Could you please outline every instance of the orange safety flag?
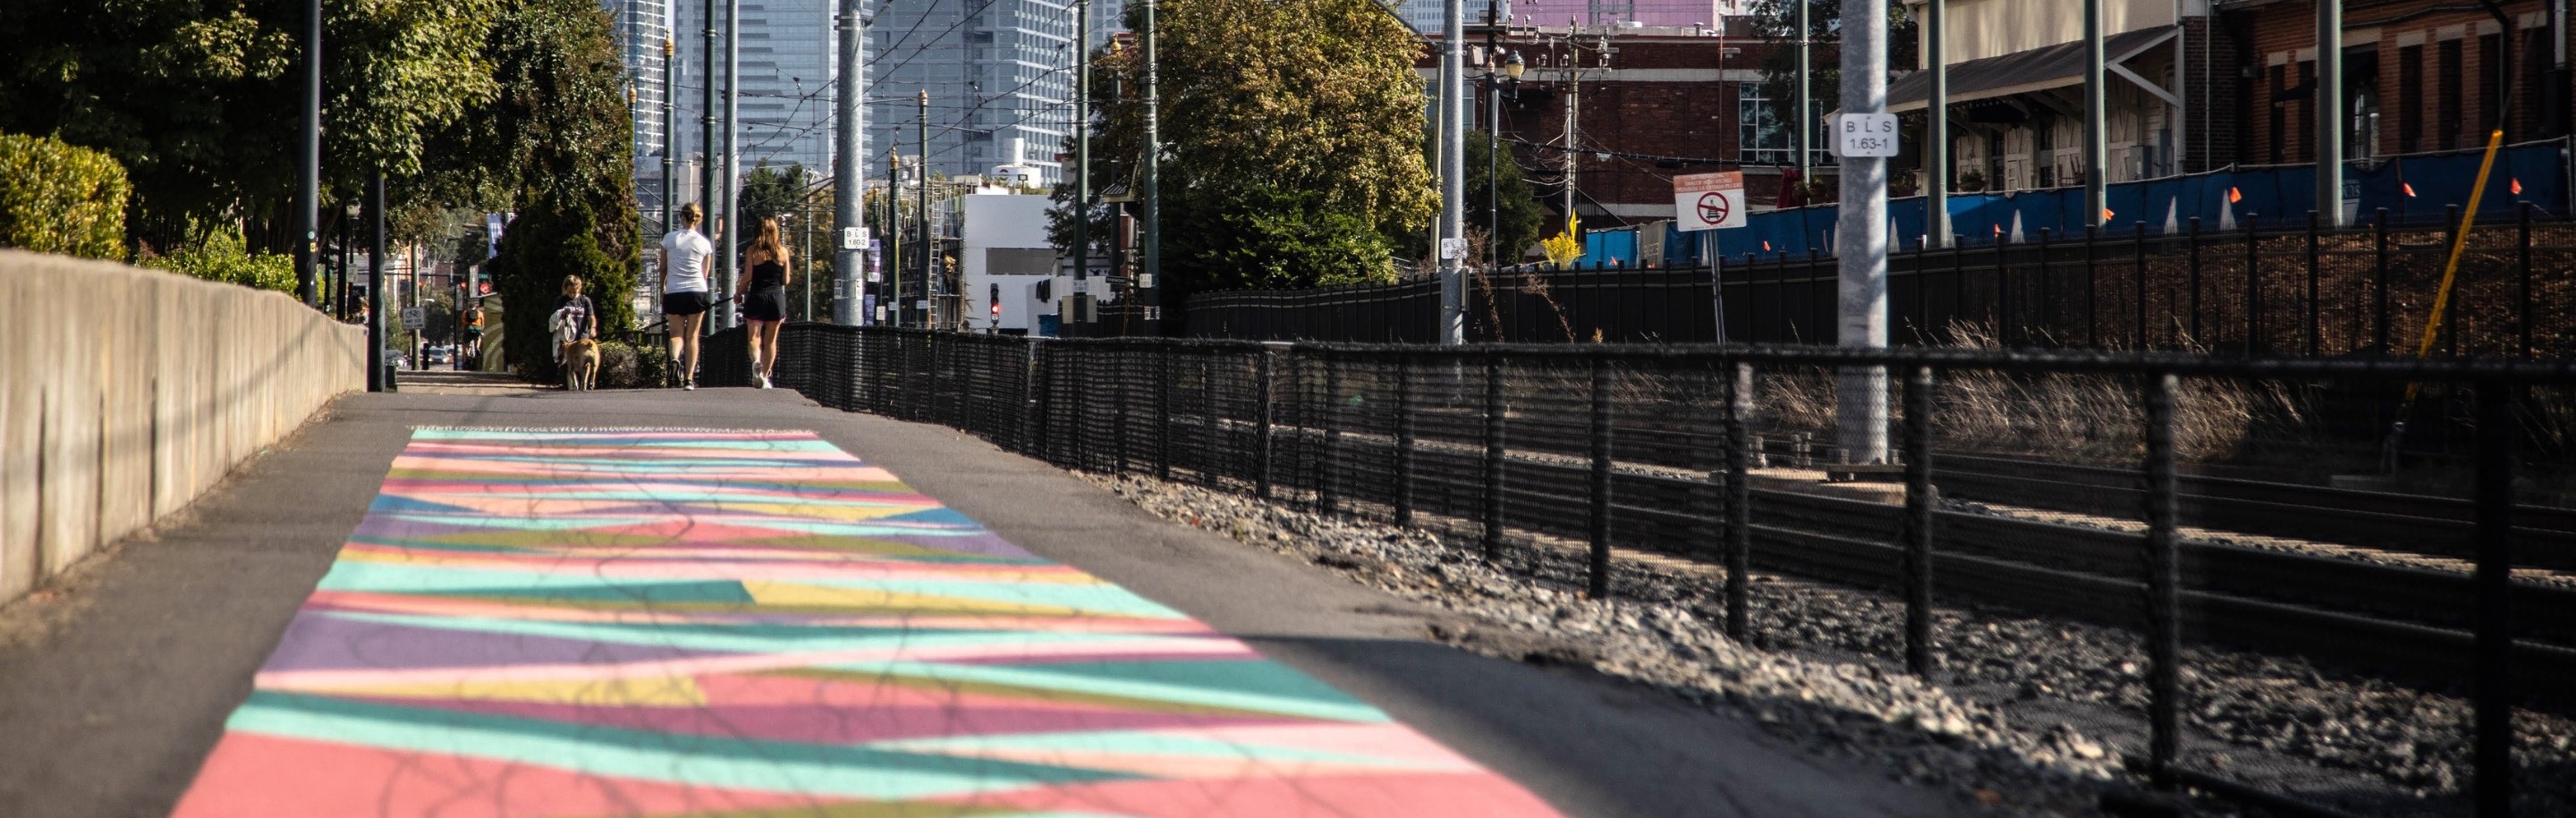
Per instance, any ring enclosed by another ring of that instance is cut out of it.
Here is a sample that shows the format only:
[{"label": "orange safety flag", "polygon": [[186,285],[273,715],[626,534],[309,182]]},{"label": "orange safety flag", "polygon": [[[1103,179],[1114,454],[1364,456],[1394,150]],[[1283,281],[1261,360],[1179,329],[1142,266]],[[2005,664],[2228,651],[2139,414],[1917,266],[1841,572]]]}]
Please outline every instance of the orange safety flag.
[{"label": "orange safety flag", "polygon": [[1766,239],[1763,243],[1763,249],[1767,252],[1773,250],[1771,245]]},{"label": "orange safety flag", "polygon": [[2517,178],[2510,179],[2510,190],[2512,194],[2519,195],[2523,193],[2523,187]]},{"label": "orange safety flag", "polygon": [[1993,230],[1995,235],[1999,237],[2003,235],[2004,231],[2001,225],[1999,224],[1994,226]]},{"label": "orange safety flag", "polygon": [[2115,217],[2115,212],[2108,208],[2105,208],[2103,212],[2103,218],[2106,223],[2110,221]]},{"label": "orange safety flag", "polygon": [[2411,183],[2400,183],[2405,195],[2411,199],[2417,196],[2415,190],[2411,187]]},{"label": "orange safety flag", "polygon": [[2231,187],[2229,193],[2228,199],[2230,204],[2240,203],[2242,199],[2241,191],[2235,187]]}]

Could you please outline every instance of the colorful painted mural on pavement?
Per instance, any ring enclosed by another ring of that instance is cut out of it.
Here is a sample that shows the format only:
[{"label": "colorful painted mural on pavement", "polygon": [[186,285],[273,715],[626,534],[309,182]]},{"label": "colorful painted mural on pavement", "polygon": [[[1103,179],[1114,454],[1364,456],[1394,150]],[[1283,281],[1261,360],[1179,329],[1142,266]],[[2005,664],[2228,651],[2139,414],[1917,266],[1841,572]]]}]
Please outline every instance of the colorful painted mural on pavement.
[{"label": "colorful painted mural on pavement", "polygon": [[808,432],[419,430],[396,461],[375,503],[292,623],[175,812],[179,816],[1004,816],[1552,816],[1543,801],[1363,703],[1176,612],[1071,567],[1037,558]]}]

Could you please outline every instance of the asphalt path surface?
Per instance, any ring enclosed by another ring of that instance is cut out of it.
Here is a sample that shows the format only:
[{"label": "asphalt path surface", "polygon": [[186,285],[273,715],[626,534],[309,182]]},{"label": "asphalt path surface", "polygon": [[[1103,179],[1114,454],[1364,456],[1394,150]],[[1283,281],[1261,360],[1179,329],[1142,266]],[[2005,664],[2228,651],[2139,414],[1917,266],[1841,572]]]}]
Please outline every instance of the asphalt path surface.
[{"label": "asphalt path surface", "polygon": [[1812,758],[1740,721],[1587,671],[1533,666],[1470,654],[1429,640],[1428,626],[1439,614],[1299,562],[1165,520],[1057,469],[950,429],[824,409],[785,389],[567,393],[483,388],[349,396],[301,431],[245,465],[195,505],[83,567],[65,582],[0,614],[0,816],[164,816],[187,788],[282,631],[365,511],[414,426],[802,429],[865,459],[1038,555],[1079,567],[1243,639],[1269,657],[1330,683],[1520,784],[1568,814],[1594,816],[1936,816],[1973,811],[1944,793],[1897,784],[1858,763]]}]

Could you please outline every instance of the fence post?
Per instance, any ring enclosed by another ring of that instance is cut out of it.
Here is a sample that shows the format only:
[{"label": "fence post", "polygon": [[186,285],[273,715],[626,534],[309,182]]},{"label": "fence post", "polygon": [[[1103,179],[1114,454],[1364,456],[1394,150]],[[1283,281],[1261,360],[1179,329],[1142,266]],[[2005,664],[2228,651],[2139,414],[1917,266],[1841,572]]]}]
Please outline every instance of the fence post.
[{"label": "fence post", "polygon": [[2475,383],[2477,416],[2474,585],[2476,589],[2473,695],[2474,721],[2474,798],[2477,816],[2511,816],[2511,758],[2513,741],[2511,672],[2511,525],[2516,426],[2512,419],[2512,386],[2497,380]]},{"label": "fence post", "polygon": [[2188,221],[2188,257],[2189,317],[2188,321],[2191,343],[2196,344],[2202,343],[2202,272],[2203,268],[2202,251],[2202,223],[2200,218],[2195,216]]},{"label": "fence post", "polygon": [[1589,583],[1590,596],[1595,599],[1608,599],[1610,592],[1610,556],[1612,429],[1610,416],[1609,365],[1606,356],[1597,353],[1588,357],[1590,372],[1590,429],[1589,544],[1590,548]]},{"label": "fence post", "polygon": [[1200,444],[1196,449],[1196,466],[1202,487],[1213,491],[1223,485],[1216,463],[1223,459],[1221,455],[1218,392],[1215,385],[1217,353],[1212,350],[1200,352],[1200,384],[1197,405],[1200,410]]},{"label": "fence post", "polygon": [[2148,281],[2147,222],[2140,220],[2134,223],[2135,302],[2134,307],[2136,328],[2135,349],[2142,351],[2151,348],[2148,340],[2147,305],[2149,290]]},{"label": "fence post", "polygon": [[2259,236],[2255,225],[2259,214],[2248,213],[2245,222],[2245,249],[2247,266],[2245,284],[2246,353],[2250,356],[2257,353],[2268,346],[2261,337],[2261,296],[2259,274]]},{"label": "fence post", "polygon": [[2179,571],[2177,549],[2177,493],[2173,429],[2178,379],[2168,372],[2145,376],[2146,444],[2143,520],[2148,528],[2145,544],[2147,636],[2149,658],[2150,772],[2160,784],[2169,782],[2179,747],[2180,672]]},{"label": "fence post", "polygon": [[2318,290],[2316,283],[2319,268],[2324,268],[2326,261],[2323,250],[2318,246],[2317,211],[2308,211],[2308,358],[2314,358],[2324,352],[2326,337],[2324,330],[2324,311],[2318,308]]},{"label": "fence post", "polygon": [[1904,475],[1906,482],[1906,537],[1904,562],[1906,602],[1906,661],[1910,673],[1929,680],[1933,672],[1932,643],[1932,614],[1934,515],[1932,447],[1935,376],[1932,368],[1916,367],[1905,393]]},{"label": "fence post", "polygon": [[1115,359],[1113,411],[1111,422],[1115,463],[1114,474],[1123,476],[1128,469],[1130,458],[1128,405],[1134,353],[1129,341],[1119,341],[1120,348]]},{"label": "fence post", "polygon": [[1025,342],[1028,361],[1025,376],[1030,386],[1027,391],[1032,410],[1028,421],[1031,427],[1026,444],[1030,455],[1044,462],[1055,462],[1048,438],[1051,426],[1050,415],[1053,404],[1054,380],[1051,367],[1046,366],[1044,362],[1050,348],[1042,338],[1032,338]]},{"label": "fence post", "polygon": [[1273,426],[1275,418],[1273,404],[1274,352],[1265,346],[1258,354],[1256,369],[1256,399],[1258,403],[1255,459],[1255,495],[1264,500],[1271,500],[1273,489]]},{"label": "fence post", "polygon": [[2375,345],[2381,357],[2391,357],[2389,325],[2390,307],[2389,287],[2390,275],[2390,234],[2388,209],[2377,208],[2374,229],[2375,280],[2374,285],[2375,307],[2374,327]]},{"label": "fence post", "polygon": [[2098,263],[2097,258],[2099,237],[2106,227],[2087,224],[2083,241],[2087,334],[2087,347],[2101,349],[2099,304],[2098,299]]},{"label": "fence post", "polygon": [[1481,543],[1484,555],[1489,560],[1499,557],[1502,539],[1503,477],[1506,426],[1502,354],[1488,351],[1485,356],[1486,372],[1484,434],[1485,449],[1482,470],[1483,493],[1482,512],[1483,535]]},{"label": "fence post", "polygon": [[[2461,334],[2457,319],[2458,303],[2464,299],[2458,297],[2455,290],[2455,297],[2448,300],[2440,320],[2446,338],[2445,357],[2457,357],[2459,340]],[[2468,231],[2470,227],[2463,218],[2460,204],[2447,205],[2447,219],[2451,229],[2445,244],[2454,247],[2460,246],[2460,234]]]},{"label": "fence post", "polygon": [[2517,323],[2519,340],[2516,357],[2529,358],[2534,355],[2532,339],[2533,319],[2532,280],[2532,241],[2533,205],[2527,201],[2521,203],[2518,214],[2518,266],[2519,270],[2518,317]]},{"label": "fence post", "polygon": [[1154,458],[1156,479],[1167,481],[1171,479],[1173,426],[1172,405],[1174,384],[1173,369],[1173,351],[1168,345],[1156,344],[1152,348],[1151,357],[1154,362],[1154,376],[1157,395],[1154,408],[1156,429]]},{"label": "fence post", "polygon": [[1324,442],[1318,478],[1317,505],[1320,514],[1328,516],[1336,514],[1343,404],[1339,397],[1341,378],[1338,356],[1330,352],[1322,352],[1317,355],[1324,369]]},{"label": "fence post", "polygon": [[1953,259],[1953,302],[1951,306],[1949,323],[1952,331],[1946,335],[1955,344],[1958,340],[1955,331],[1955,326],[1964,321],[1968,286],[1966,282],[1964,236],[1952,236],[1950,243]]},{"label": "fence post", "polygon": [[2054,335],[2054,322],[2056,315],[2051,257],[2053,235],[2050,228],[2042,227],[2039,231],[2038,297],[2037,320],[2043,334]]},{"label": "fence post", "polygon": [[1993,307],[1993,329],[2000,344],[2007,347],[2012,347],[2016,333],[2012,331],[2012,304],[2006,243],[1999,237],[1994,244],[1995,262],[1994,267],[1996,295]]},{"label": "fence post", "polygon": [[1394,407],[1396,461],[1393,479],[1391,503],[1394,514],[1394,524],[1400,527],[1410,526],[1413,521],[1413,489],[1416,461],[1413,397],[1413,361],[1411,355],[1399,355],[1394,359],[1397,370]]},{"label": "fence post", "polygon": [[1738,362],[1721,369],[1721,398],[1725,407],[1725,474],[1723,511],[1725,518],[1726,612],[1725,630],[1729,638],[1741,644],[1747,639],[1749,623],[1750,489],[1749,483],[1753,450],[1749,427],[1752,408],[1753,370],[1749,364]]}]

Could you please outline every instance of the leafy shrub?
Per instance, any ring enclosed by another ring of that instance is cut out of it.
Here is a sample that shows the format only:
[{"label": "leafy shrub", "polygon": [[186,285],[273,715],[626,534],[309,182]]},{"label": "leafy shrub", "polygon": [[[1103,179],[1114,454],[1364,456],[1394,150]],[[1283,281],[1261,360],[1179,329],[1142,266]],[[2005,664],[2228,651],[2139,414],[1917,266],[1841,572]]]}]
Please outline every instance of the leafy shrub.
[{"label": "leafy shrub", "polygon": [[196,242],[174,253],[140,259],[143,266],[171,271],[210,281],[223,282],[293,294],[297,284],[293,259],[285,254],[248,252],[243,236],[228,230],[206,230]]},{"label": "leafy shrub", "polygon": [[49,137],[0,134],[0,247],[112,260],[124,256],[124,214],[131,189],[123,166],[103,152],[77,147]]},{"label": "leafy shrub", "polygon": [[619,342],[602,342],[600,346],[601,362],[597,386],[603,389],[627,389],[654,388],[660,386],[668,369],[668,351],[658,346],[637,346]]}]

